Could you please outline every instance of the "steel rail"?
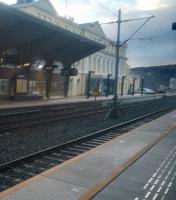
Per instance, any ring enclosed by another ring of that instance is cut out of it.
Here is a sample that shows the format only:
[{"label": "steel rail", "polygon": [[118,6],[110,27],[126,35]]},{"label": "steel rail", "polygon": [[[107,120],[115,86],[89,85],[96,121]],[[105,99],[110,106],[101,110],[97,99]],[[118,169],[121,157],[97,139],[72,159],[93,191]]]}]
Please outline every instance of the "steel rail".
[{"label": "steel rail", "polygon": [[[23,119],[19,119],[11,120],[3,122],[0,121],[1,128],[0,129],[0,133],[2,136],[3,132],[3,131],[7,131],[15,129],[19,129],[21,128],[39,125],[52,122],[61,121],[68,119],[84,117],[93,115],[98,114],[109,111],[109,107],[107,105],[106,107],[98,108],[97,110],[93,111],[87,110],[80,114],[80,111],[83,112],[80,110],[78,110],[72,113],[69,112],[69,113],[66,112],[61,114],[56,113],[51,115],[37,116],[38,117],[34,116],[27,117]],[[147,101],[143,102],[128,104],[120,105],[120,109],[137,106],[140,105],[153,103],[152,99],[151,101]],[[37,112],[35,111],[34,113],[39,113],[39,111]],[[49,117],[53,117],[54,118],[49,118]],[[30,112],[28,113],[32,113],[34,112]],[[50,111],[52,110],[47,110]],[[26,113],[25,111],[24,114]],[[10,122],[10,127],[9,125]],[[22,114],[21,112],[20,114]],[[18,124],[19,123],[21,124]],[[24,124],[25,123],[27,124]]]},{"label": "steel rail", "polygon": [[34,158],[41,156],[46,153],[48,153],[57,149],[61,149],[65,147],[80,143],[81,142],[85,141],[89,139],[93,139],[93,138],[103,134],[114,129],[118,129],[131,124],[133,123],[141,120],[154,115],[160,113],[169,109],[173,108],[175,106],[171,105],[173,106],[168,106],[164,108],[158,110],[144,115],[127,121],[113,126],[111,127],[106,128],[87,135],[79,138],[74,139],[64,143],[48,148],[42,150],[28,155],[23,157],[21,157],[12,161],[5,163],[1,164],[0,167],[0,171],[2,171],[6,169],[7,168],[12,167],[18,164],[19,163],[23,162],[29,159]]}]

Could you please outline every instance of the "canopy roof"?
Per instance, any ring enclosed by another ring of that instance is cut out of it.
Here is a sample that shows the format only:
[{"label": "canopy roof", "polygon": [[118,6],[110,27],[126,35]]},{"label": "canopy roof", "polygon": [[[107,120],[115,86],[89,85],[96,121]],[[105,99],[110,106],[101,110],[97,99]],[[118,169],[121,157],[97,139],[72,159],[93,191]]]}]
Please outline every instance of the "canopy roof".
[{"label": "canopy roof", "polygon": [[88,56],[93,53],[102,49],[106,47],[98,43],[88,39],[78,34],[66,30],[48,22],[40,19],[34,16],[30,15],[11,7],[6,5],[7,4],[0,3],[0,49],[2,50],[12,48],[24,48],[23,56],[29,56],[29,52],[25,49],[30,48],[31,50],[31,57],[39,57],[43,59],[49,59],[47,58],[58,60],[65,65],[69,65],[83,58]]}]

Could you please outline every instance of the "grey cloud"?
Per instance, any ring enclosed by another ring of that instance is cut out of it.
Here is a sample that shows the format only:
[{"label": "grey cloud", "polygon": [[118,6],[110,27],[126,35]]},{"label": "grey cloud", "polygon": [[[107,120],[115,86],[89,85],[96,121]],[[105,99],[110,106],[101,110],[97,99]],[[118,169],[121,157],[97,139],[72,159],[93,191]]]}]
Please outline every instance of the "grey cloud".
[{"label": "grey cloud", "polygon": [[[157,38],[152,41],[140,41],[136,40],[128,42],[128,48],[127,55],[129,58],[129,64],[132,64],[132,66],[148,66],[153,65],[172,64],[176,64],[176,31],[171,31],[171,26],[172,22],[176,21],[176,4],[175,4],[168,7],[164,7],[156,10],[148,11],[138,11],[130,12],[124,15],[124,18],[135,18],[137,17],[155,15],[156,17],[147,24],[137,33],[135,37],[155,36],[159,38]],[[143,23],[139,21],[125,24],[122,24],[121,39],[124,40]],[[116,27],[115,25],[111,26],[104,26],[104,29],[107,35],[113,39],[115,39],[115,31]]]}]

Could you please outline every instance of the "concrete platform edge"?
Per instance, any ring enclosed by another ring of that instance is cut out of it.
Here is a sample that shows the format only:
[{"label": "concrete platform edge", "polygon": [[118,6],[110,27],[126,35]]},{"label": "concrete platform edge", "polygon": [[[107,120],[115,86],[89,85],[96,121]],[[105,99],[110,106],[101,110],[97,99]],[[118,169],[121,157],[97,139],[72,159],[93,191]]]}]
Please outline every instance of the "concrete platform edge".
[{"label": "concrete platform edge", "polygon": [[131,165],[144,154],[148,151],[155,145],[158,143],[165,137],[174,129],[176,128],[176,125],[171,125],[170,127],[166,127],[168,128],[163,132],[161,136],[156,139],[151,143],[142,149],[141,150],[141,151],[137,153],[128,160],[125,162],[119,167],[114,170],[110,175],[106,177],[91,189],[79,198],[79,200],[89,200],[91,199],[98,193],[102,190],[110,183],[116,178],[125,170]]}]

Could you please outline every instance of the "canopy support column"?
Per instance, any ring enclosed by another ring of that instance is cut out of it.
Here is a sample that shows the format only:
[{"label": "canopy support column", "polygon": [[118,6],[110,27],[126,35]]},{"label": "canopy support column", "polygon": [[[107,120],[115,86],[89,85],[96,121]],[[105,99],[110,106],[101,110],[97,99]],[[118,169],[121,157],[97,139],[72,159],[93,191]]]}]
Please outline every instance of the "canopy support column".
[{"label": "canopy support column", "polygon": [[44,69],[46,72],[46,98],[50,99],[48,98],[50,98],[51,88],[52,76],[54,68],[53,69],[53,64],[54,60],[47,60],[45,66],[44,65]]}]

